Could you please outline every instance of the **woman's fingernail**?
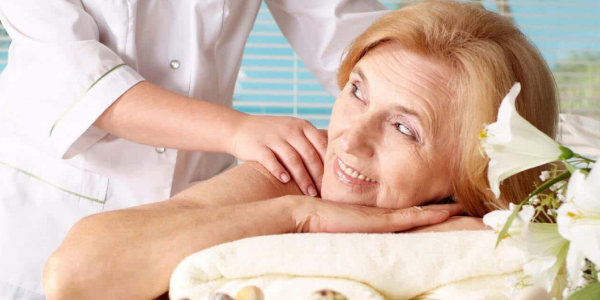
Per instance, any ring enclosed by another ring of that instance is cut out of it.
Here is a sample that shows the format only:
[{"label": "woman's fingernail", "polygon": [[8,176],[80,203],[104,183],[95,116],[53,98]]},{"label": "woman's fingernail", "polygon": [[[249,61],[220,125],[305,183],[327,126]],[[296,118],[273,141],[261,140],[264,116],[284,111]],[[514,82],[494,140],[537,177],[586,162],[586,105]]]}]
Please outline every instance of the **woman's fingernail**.
[{"label": "woman's fingernail", "polygon": [[280,177],[281,177],[281,180],[285,183],[287,183],[290,179],[288,175],[286,173],[282,173]]},{"label": "woman's fingernail", "polygon": [[311,194],[309,195],[313,197],[317,196],[317,192],[315,188],[313,186],[309,186],[308,189],[308,193]]}]

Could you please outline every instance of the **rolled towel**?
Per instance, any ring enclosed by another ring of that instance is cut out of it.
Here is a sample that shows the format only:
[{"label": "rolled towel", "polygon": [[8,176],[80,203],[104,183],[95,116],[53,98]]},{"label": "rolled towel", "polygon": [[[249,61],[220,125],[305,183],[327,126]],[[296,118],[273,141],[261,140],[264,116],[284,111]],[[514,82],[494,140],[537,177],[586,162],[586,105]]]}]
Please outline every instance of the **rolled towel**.
[{"label": "rolled towel", "polygon": [[[205,300],[213,293],[221,292],[233,295],[244,286],[253,285],[262,289],[266,299],[307,300],[316,290],[327,289],[339,292],[351,300],[397,300],[410,299],[434,289],[473,278],[515,273],[521,271],[524,261],[524,254],[518,249],[502,245],[494,249],[496,235],[491,231],[457,231],[453,232],[406,234],[294,234],[254,237],[216,246],[194,254],[183,260],[172,275],[170,283],[170,299]],[[481,284],[482,291],[491,288],[486,284]],[[460,293],[460,288],[448,289],[455,293]],[[471,290],[474,284],[468,285]]]}]

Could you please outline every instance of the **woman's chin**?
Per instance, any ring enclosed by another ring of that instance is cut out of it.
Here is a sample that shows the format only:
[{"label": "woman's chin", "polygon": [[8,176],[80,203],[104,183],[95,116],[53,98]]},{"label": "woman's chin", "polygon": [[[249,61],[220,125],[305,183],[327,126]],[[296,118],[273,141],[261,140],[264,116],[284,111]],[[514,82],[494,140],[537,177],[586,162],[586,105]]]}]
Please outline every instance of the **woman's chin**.
[{"label": "woman's chin", "polygon": [[322,188],[321,195],[322,199],[340,203],[359,205],[373,206],[373,203],[377,203],[375,199],[365,199],[362,197],[358,197],[355,195],[345,193],[338,191],[328,189],[325,183]]}]

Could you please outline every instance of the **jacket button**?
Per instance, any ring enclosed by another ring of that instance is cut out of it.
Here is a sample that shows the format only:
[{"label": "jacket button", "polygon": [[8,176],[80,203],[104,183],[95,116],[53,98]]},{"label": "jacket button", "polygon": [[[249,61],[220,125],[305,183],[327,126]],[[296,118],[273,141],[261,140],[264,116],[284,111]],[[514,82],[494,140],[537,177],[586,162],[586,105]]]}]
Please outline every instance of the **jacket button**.
[{"label": "jacket button", "polygon": [[166,149],[163,147],[156,147],[155,150],[157,153],[162,154],[164,153]]},{"label": "jacket button", "polygon": [[170,67],[173,69],[178,69],[180,66],[180,62],[177,60],[172,60],[170,63]]}]

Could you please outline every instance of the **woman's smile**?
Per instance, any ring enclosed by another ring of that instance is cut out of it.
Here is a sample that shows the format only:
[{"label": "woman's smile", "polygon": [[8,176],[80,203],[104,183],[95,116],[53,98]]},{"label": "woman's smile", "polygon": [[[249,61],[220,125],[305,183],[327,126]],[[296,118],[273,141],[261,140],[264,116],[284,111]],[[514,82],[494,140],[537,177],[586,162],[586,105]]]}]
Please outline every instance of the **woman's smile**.
[{"label": "woman's smile", "polygon": [[342,182],[346,184],[355,185],[372,186],[376,186],[377,182],[366,175],[361,173],[354,168],[347,165],[338,157],[334,162],[333,171],[338,179]]}]

